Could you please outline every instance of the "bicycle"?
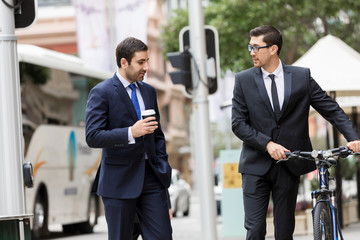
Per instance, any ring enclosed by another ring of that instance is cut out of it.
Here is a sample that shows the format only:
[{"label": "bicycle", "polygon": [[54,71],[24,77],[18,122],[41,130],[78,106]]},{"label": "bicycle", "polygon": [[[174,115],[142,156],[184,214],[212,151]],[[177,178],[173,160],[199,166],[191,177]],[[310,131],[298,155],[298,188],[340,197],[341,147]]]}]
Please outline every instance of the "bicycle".
[{"label": "bicycle", "polygon": [[343,238],[337,219],[337,209],[335,206],[335,190],[329,190],[329,180],[334,180],[334,178],[330,178],[329,169],[333,166],[335,166],[339,157],[344,158],[354,153],[346,147],[337,148],[326,150],[314,150],[311,152],[300,151],[286,152],[287,159],[278,160],[278,163],[295,159],[301,159],[315,161],[319,176],[319,189],[312,192],[311,195],[313,203],[313,212],[312,210],[313,220],[314,240],[338,240],[338,232],[342,240]]}]

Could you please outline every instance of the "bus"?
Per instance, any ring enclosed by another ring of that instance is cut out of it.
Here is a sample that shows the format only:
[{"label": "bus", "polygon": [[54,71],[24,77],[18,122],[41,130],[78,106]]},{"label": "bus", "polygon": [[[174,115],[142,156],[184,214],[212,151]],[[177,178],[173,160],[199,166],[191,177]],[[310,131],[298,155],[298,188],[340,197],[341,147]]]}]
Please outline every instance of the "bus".
[{"label": "bus", "polygon": [[20,71],[22,115],[24,143],[24,161],[31,163],[33,167],[34,187],[25,189],[26,211],[34,214],[31,224],[33,239],[37,239],[49,234],[48,226],[55,224],[61,224],[64,232],[71,233],[76,232],[91,233],[97,222],[97,218],[103,214],[101,200],[96,195],[91,193],[91,189],[97,169],[101,160],[101,149],[93,149],[88,147],[85,140],[85,110],[88,93],[91,87],[102,80],[109,78],[112,74],[108,72],[98,71],[85,67],[78,57],[57,52],[32,45],[26,45],[18,44],[18,58]]}]

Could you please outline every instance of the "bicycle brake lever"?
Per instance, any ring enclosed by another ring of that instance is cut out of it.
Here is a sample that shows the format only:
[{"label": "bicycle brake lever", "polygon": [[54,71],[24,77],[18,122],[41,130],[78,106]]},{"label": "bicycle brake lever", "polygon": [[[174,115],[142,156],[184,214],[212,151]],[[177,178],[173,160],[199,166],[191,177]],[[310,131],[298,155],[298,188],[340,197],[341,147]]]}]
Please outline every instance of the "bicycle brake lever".
[{"label": "bicycle brake lever", "polygon": [[285,152],[285,154],[287,157],[288,158],[278,160],[276,163],[279,164],[277,163],[284,162],[290,160],[295,157],[297,156],[291,152]]},{"label": "bicycle brake lever", "polygon": [[339,151],[339,155],[341,158],[345,158],[350,155],[354,153],[349,149],[346,147],[343,148],[343,149]]},{"label": "bicycle brake lever", "polygon": [[283,162],[290,160],[287,158],[285,159],[281,159],[276,161],[276,164],[280,164],[278,163]]}]

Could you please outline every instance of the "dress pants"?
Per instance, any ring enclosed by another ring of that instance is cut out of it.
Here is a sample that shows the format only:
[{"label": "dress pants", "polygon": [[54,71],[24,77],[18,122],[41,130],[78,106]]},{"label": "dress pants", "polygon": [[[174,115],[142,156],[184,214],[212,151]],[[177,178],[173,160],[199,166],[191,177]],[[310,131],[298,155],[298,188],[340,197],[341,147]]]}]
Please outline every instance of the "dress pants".
[{"label": "dress pants", "polygon": [[134,225],[132,235],[132,240],[137,240],[140,235],[142,235],[142,233],[140,223],[137,215],[136,213],[134,221]]},{"label": "dress pants", "polygon": [[108,227],[108,240],[131,240],[133,231],[135,213],[137,212],[144,240],[172,240],[172,231],[169,214],[169,210],[167,196],[167,191],[159,181],[149,164],[146,164],[143,190],[140,196],[135,199],[116,199],[103,197],[102,199],[104,204],[105,214]]},{"label": "dress pants", "polygon": [[246,174],[242,174],[243,188],[243,196],[245,216],[245,227],[247,230],[247,240],[264,240],[266,233],[266,216],[270,197],[270,193],[272,196],[274,206],[273,211],[274,216],[275,238],[277,240],[292,240],[295,226],[295,212],[296,202],[300,177],[292,175],[284,163],[276,164],[275,159],[269,171],[263,176],[258,176]]}]

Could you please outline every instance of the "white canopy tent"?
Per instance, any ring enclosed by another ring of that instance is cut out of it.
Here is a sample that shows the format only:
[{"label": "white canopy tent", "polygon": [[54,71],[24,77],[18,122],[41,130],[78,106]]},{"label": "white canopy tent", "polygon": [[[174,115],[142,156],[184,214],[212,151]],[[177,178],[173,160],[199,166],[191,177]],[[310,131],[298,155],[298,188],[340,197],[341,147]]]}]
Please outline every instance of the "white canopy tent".
[{"label": "white canopy tent", "polygon": [[[323,89],[329,92],[336,91],[337,100],[341,107],[343,107],[346,112],[349,112],[352,107],[360,106],[360,97],[353,97],[356,96],[360,96],[360,54],[338,38],[331,35],[327,35],[319,40],[300,58],[292,65],[310,68],[312,76]],[[343,96],[352,96],[350,99]]]}]

